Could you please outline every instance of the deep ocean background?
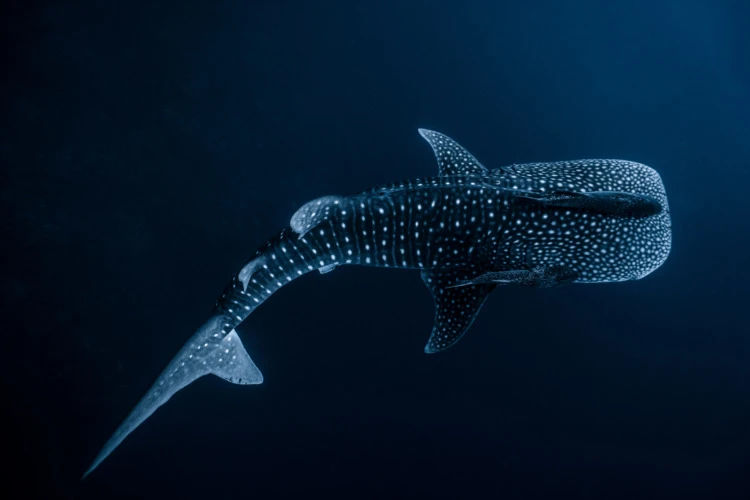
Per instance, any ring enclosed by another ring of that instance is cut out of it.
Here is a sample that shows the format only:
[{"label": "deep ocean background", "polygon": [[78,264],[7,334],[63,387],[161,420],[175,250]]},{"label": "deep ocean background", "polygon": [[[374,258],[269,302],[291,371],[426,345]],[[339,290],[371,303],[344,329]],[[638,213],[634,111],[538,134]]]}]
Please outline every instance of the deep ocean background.
[{"label": "deep ocean background", "polygon": [[[750,329],[747,325],[750,239],[750,5],[740,1],[325,1],[315,2],[6,2],[3,7],[0,148],[3,341],[1,367],[4,470],[2,498],[467,498],[750,498]],[[433,320],[433,303],[417,272],[354,267],[304,277],[277,293],[242,325],[238,333],[266,378],[262,386],[235,386],[209,376],[177,394],[82,483],[79,477],[111,433],[193,331],[205,320],[225,283],[303,202],[325,194],[353,194],[379,184],[437,173],[436,164],[417,127],[432,128],[454,137],[490,168],[512,163],[587,158],[624,158],[645,163],[660,171],[670,197],[674,234],[672,254],[664,266],[640,282],[566,287],[551,290],[497,289],[468,335],[456,347],[438,356],[422,354]]]}]

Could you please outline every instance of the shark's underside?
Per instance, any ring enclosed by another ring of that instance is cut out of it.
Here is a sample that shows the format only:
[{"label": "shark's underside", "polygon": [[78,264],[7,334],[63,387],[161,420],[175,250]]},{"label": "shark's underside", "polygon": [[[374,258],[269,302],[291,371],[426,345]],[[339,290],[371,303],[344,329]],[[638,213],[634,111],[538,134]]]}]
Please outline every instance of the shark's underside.
[{"label": "shark's underside", "polygon": [[325,196],[305,204],[291,218],[290,225],[266,243],[230,282],[218,300],[210,319],[191,337],[102,449],[83,477],[95,469],[123,439],[177,391],[209,372],[236,384],[258,384],[264,381],[234,329],[274,291],[296,278],[316,269],[324,273],[346,264],[418,269],[437,302],[433,329],[424,351],[430,353],[444,350],[456,343],[472,324],[490,292],[500,284],[548,287],[571,283],[590,283],[635,280],[648,275],[665,261],[672,245],[669,209],[663,184],[657,172],[642,164],[620,160],[590,160],[512,165],[489,171],[459,144],[441,133],[419,129],[436,154],[440,175],[384,186],[353,196]]}]

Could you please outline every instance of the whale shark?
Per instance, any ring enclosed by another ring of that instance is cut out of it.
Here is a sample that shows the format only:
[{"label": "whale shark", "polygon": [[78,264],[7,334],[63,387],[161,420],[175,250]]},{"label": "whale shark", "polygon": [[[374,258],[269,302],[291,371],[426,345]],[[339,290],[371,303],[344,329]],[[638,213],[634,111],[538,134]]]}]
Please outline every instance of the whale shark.
[{"label": "whale shark", "polygon": [[209,318],[183,346],[99,452],[83,477],[91,473],[124,439],[178,391],[204,375],[213,374],[235,384],[261,384],[264,378],[237,334],[236,328],[275,291],[297,278],[316,270],[324,274],[346,264],[418,270],[436,304],[433,328],[423,351],[427,353],[442,352],[457,343],[471,326],[490,293],[499,286],[555,287],[575,283],[606,283],[642,279],[666,262],[671,246],[671,219],[665,189],[659,174],[651,167],[631,161],[598,159],[509,165],[490,170],[448,135],[420,128],[419,134],[431,145],[438,164],[438,175],[384,185],[353,196],[323,196],[306,203],[293,214],[288,225],[264,244],[231,280],[217,300]]}]

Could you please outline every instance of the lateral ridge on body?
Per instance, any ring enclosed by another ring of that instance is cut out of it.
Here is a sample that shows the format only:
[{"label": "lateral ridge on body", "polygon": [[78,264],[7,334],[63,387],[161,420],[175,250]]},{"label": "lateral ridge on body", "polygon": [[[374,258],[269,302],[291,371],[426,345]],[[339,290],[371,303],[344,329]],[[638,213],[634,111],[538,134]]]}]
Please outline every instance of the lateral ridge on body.
[{"label": "lateral ridge on body", "polygon": [[598,283],[637,280],[651,273],[665,261],[671,248],[671,223],[665,190],[658,172],[642,164],[621,160],[586,160],[512,165],[490,171],[453,139],[432,130],[418,130],[432,148],[438,161],[438,175],[384,186],[353,196],[324,196],[304,204],[292,217],[289,226],[270,239],[234,277],[219,298],[210,319],[190,338],[101,450],[83,477],[91,472],[139,425],[175,393],[203,375],[214,374],[236,384],[260,384],[264,379],[234,330],[251,312],[282,286],[311,271],[329,272],[342,265],[352,264],[420,270],[423,281],[435,297],[436,309],[433,329],[424,350],[429,354],[452,347],[468,330],[491,291],[499,285],[549,287],[572,283]]}]

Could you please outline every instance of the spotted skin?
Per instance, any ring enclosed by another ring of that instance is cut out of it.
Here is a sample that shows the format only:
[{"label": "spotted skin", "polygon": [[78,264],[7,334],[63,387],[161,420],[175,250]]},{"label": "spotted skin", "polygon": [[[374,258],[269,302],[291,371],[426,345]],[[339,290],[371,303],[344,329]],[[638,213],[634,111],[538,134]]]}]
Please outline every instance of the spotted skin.
[{"label": "spotted skin", "polygon": [[290,225],[263,245],[229,283],[217,301],[211,319],[193,335],[106,444],[86,473],[90,473],[123,439],[177,391],[209,372],[237,384],[257,384],[264,381],[234,329],[274,292],[291,281],[312,271],[328,272],[343,264],[363,265],[421,270],[422,278],[436,301],[435,323],[424,352],[435,353],[453,346],[469,329],[493,288],[508,283],[545,287],[569,283],[598,283],[641,279],[663,264],[672,246],[669,207],[661,179],[654,170],[642,164],[620,160],[589,160],[511,165],[490,171],[454,140],[435,131],[418,130],[435,152],[439,175],[382,186],[353,196],[324,196],[303,205],[291,218]]}]

